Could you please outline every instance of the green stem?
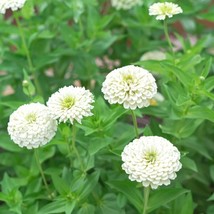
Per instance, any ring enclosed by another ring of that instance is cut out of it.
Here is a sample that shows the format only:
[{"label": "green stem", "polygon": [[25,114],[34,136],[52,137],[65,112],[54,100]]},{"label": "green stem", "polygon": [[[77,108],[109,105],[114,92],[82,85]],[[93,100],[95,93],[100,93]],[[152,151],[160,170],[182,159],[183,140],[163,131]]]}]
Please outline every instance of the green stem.
[{"label": "green stem", "polygon": [[131,110],[132,118],[135,130],[136,137],[139,138],[138,128],[136,116],[133,110]]},{"label": "green stem", "polygon": [[150,187],[145,187],[144,190],[144,201],[143,214],[147,214],[147,209],[149,197],[150,189]]},{"label": "green stem", "polygon": [[27,58],[28,66],[30,71],[33,76],[36,88],[38,93],[42,96],[43,94],[42,90],[40,86],[37,73],[36,74],[35,69],[33,65],[30,53],[26,42],[24,32],[21,24],[19,20],[19,17],[16,15],[14,16],[19,30],[19,32],[22,42],[23,47]]},{"label": "green stem", "polygon": [[69,139],[67,139],[67,142],[68,154],[70,161],[70,166],[72,166],[72,161],[73,163],[72,158],[72,151],[70,145]]},{"label": "green stem", "polygon": [[174,53],[172,44],[169,36],[167,24],[166,20],[164,20],[164,30],[165,36],[169,45],[171,51],[174,57]]},{"label": "green stem", "polygon": [[75,152],[81,167],[81,170],[84,171],[84,166],[82,160],[78,151],[76,147],[76,129],[75,124],[73,124],[72,129],[72,147],[74,151]]},{"label": "green stem", "polygon": [[52,197],[51,192],[49,188],[45,177],[44,172],[42,168],[41,163],[40,163],[37,149],[34,149],[34,153],[35,159],[41,175],[42,177],[43,182],[48,193],[50,197]]}]

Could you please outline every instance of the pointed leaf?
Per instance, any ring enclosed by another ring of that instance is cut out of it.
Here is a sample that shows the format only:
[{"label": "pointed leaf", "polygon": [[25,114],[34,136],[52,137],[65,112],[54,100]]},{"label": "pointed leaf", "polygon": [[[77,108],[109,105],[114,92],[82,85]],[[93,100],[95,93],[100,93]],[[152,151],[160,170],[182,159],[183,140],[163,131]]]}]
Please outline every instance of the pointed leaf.
[{"label": "pointed leaf", "polygon": [[153,193],[149,199],[148,207],[148,211],[150,212],[174,200],[178,197],[190,191],[187,191],[189,190],[178,188],[162,188],[164,189],[159,189],[153,192]]},{"label": "pointed leaf", "polygon": [[128,180],[124,181],[116,180],[112,181],[106,183],[111,187],[124,194],[130,202],[138,211],[139,212],[143,211],[142,210],[143,198],[141,193],[136,187],[136,183],[132,182]]}]

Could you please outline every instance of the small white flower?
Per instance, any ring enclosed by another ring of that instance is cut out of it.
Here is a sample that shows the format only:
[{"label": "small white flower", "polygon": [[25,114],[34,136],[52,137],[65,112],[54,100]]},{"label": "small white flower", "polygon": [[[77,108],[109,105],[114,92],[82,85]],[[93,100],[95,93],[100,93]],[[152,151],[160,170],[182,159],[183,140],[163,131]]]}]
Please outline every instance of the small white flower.
[{"label": "small white flower", "polygon": [[74,120],[75,120],[80,123],[81,123],[82,118],[85,117],[93,115],[91,111],[93,108],[92,104],[94,101],[94,97],[92,93],[88,90],[87,90],[83,87],[78,87],[68,86],[70,87],[64,86],[66,87],[61,88],[50,97],[47,103],[47,105],[53,118],[59,120],[59,122],[66,122],[69,120],[73,125]]},{"label": "small white flower", "polygon": [[154,3],[154,4],[150,6],[149,11],[149,15],[153,15],[158,17],[155,18],[158,20],[163,20],[168,16],[170,18],[174,15],[178,14],[183,12],[182,8],[178,6],[178,5],[171,2],[166,2],[162,3]]},{"label": "small white flower", "polygon": [[112,7],[116,8],[118,10],[122,9],[124,10],[128,10],[135,6],[140,6],[144,3],[143,2],[142,0],[111,0]]},{"label": "small white flower", "polygon": [[11,9],[11,10],[15,11],[23,7],[26,1],[27,0],[0,0],[0,13],[5,14],[5,13],[7,9]]},{"label": "small white flower", "polygon": [[10,117],[8,125],[8,132],[12,140],[21,147],[27,147],[28,149],[37,148],[40,146],[47,144],[55,135],[57,128],[57,122],[50,116],[48,108],[44,105],[39,103],[33,103],[29,104],[26,104],[21,106],[15,111],[10,115]]},{"label": "small white flower", "polygon": [[157,92],[157,94],[153,97],[154,98],[150,100],[150,105],[152,106],[156,106],[160,103],[164,101],[165,99],[163,95],[161,93]]},{"label": "small white flower", "polygon": [[177,176],[176,173],[180,170],[182,166],[180,162],[180,153],[176,147],[167,140],[161,137],[155,136],[151,136],[145,137],[145,136],[135,140],[127,145],[125,147],[122,153],[122,160],[124,163],[122,164],[122,168],[129,176],[129,180],[134,181],[141,182],[145,188],[146,187],[151,186],[152,189],[155,189],[162,185],[170,185],[170,180],[174,180]]},{"label": "small white flower", "polygon": [[145,53],[141,56],[140,61],[151,60],[155,60],[159,61],[164,60],[166,59],[166,55],[163,51],[155,50],[154,51],[150,51]]},{"label": "small white flower", "polygon": [[150,99],[153,98],[157,91],[157,86],[154,78],[151,73],[146,70],[142,68],[137,66],[131,65],[116,69],[111,72],[107,75],[105,80],[102,86],[102,92],[104,93],[104,97],[110,104],[114,104],[118,103],[123,105],[125,109],[131,109],[133,110],[137,108],[147,107],[150,103]]}]

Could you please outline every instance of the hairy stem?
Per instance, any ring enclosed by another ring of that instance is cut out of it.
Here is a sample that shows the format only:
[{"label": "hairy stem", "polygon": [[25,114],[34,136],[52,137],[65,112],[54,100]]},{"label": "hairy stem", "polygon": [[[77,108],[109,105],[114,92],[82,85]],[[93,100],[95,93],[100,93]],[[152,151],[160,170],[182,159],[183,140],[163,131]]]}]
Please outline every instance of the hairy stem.
[{"label": "hairy stem", "polygon": [[34,149],[34,154],[37,165],[39,170],[42,177],[43,182],[48,193],[50,197],[52,197],[51,194],[51,192],[49,188],[45,177],[44,172],[42,168],[41,164],[39,160],[39,157],[37,149]]},{"label": "hairy stem", "polygon": [[72,150],[70,144],[69,138],[68,137],[67,142],[68,154],[70,162],[70,166],[72,166],[72,161],[73,163],[72,158]]},{"label": "hairy stem", "polygon": [[81,167],[81,170],[84,171],[84,166],[80,155],[76,147],[76,129],[75,124],[73,124],[72,129],[72,147],[77,157]]},{"label": "hairy stem", "polygon": [[133,110],[131,110],[132,118],[134,126],[136,137],[139,138],[138,128],[136,116]]},{"label": "hairy stem", "polygon": [[147,208],[149,199],[150,187],[145,187],[144,190],[144,201],[143,214],[147,214]]},{"label": "hairy stem", "polygon": [[37,73],[35,72],[35,68],[34,68],[31,56],[26,42],[24,32],[21,24],[19,20],[19,17],[16,15],[14,16],[19,30],[19,32],[21,39],[24,50],[27,58],[28,66],[30,71],[33,76],[35,84],[38,94],[42,96],[43,94],[42,90],[40,86]]},{"label": "hairy stem", "polygon": [[164,20],[164,30],[165,36],[169,45],[171,51],[174,56],[174,54],[173,47],[169,36],[167,24],[166,20]]}]

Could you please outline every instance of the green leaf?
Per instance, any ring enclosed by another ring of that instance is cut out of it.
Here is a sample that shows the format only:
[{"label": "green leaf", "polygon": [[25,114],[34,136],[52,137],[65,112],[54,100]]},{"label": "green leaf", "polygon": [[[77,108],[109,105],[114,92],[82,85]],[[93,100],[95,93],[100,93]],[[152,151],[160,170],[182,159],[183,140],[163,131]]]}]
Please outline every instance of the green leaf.
[{"label": "green leaf", "polygon": [[213,7],[209,7],[211,8],[206,8],[210,10],[206,11],[206,13],[201,13],[198,15],[197,16],[198,19],[207,20],[213,22],[214,20],[214,16],[213,18],[214,11]]},{"label": "green leaf", "polygon": [[184,194],[182,195],[175,200],[172,207],[172,214],[193,214],[194,211],[193,206],[193,202],[192,197],[190,192],[186,194]]},{"label": "green leaf", "polygon": [[37,149],[38,151],[39,159],[42,164],[44,161],[49,159],[54,156],[56,149],[55,147],[45,147],[45,146],[42,148]]},{"label": "green leaf", "polygon": [[99,206],[96,213],[103,214],[116,214],[120,213],[121,214],[125,214],[125,212],[121,210],[118,206],[116,199],[116,195],[115,195],[111,193],[107,194],[105,194],[101,199],[99,205]]},{"label": "green leaf", "polygon": [[30,97],[34,96],[36,91],[34,86],[31,80],[30,79],[29,75],[27,74],[26,70],[23,69],[24,79],[22,83],[23,87],[23,90],[24,94],[25,94]]},{"label": "green leaf", "polygon": [[23,148],[20,148],[18,145],[11,141],[9,135],[5,133],[1,133],[0,147],[5,150],[7,151],[14,152],[22,152],[23,150]]},{"label": "green leaf", "polygon": [[194,65],[195,66],[202,62],[203,59],[202,58],[199,54],[194,54],[192,50],[188,50],[187,54],[183,56],[179,59],[179,63],[178,64],[180,68],[185,71],[185,73],[190,71],[194,69]]},{"label": "green leaf", "polygon": [[196,120],[190,119],[183,119],[177,120],[167,119],[166,121],[165,119],[163,125],[160,125],[161,129],[162,129],[163,133],[171,134],[171,135],[175,136],[180,139],[181,138],[186,138],[192,135],[198,127],[203,121],[203,119],[194,119]]},{"label": "green leaf", "polygon": [[207,210],[206,214],[213,214],[214,212],[214,205],[212,205],[208,207]]},{"label": "green leaf", "polygon": [[92,174],[88,176],[87,175],[87,179],[85,183],[78,192],[79,192],[79,197],[82,201],[83,200],[90,194],[97,184],[100,174],[100,173],[101,172],[97,171]]},{"label": "green leaf", "polygon": [[102,149],[106,147],[110,144],[112,143],[112,138],[108,137],[99,137],[95,138],[91,138],[91,140],[89,140],[89,144],[88,151],[90,155],[94,155]]},{"label": "green leaf", "polygon": [[209,77],[205,80],[204,85],[205,90],[207,90],[209,92],[213,90],[214,88],[214,76],[211,76]]},{"label": "green leaf", "polygon": [[207,147],[206,147],[195,137],[190,137],[192,138],[183,139],[182,141],[182,145],[188,148],[188,150],[191,149],[190,151],[192,150],[197,152],[199,154],[205,157],[210,160],[212,160],[213,159],[211,155],[209,153]]},{"label": "green leaf", "polygon": [[72,202],[68,201],[66,204],[65,209],[65,214],[71,214],[73,211],[76,205],[76,201],[70,201]]},{"label": "green leaf", "polygon": [[107,184],[111,187],[124,194],[133,206],[140,212],[142,211],[143,198],[141,192],[136,188],[136,184],[135,183],[128,180],[126,181],[116,180],[112,180],[114,181],[108,181]]},{"label": "green leaf", "polygon": [[214,122],[214,111],[204,106],[194,106],[190,108],[189,109],[185,117],[188,118],[202,119],[206,119],[212,122]]},{"label": "green leaf", "polygon": [[192,74],[188,73],[173,65],[169,63],[161,63],[161,64],[165,70],[169,73],[173,73],[184,86],[186,87],[192,84],[194,78],[193,78]]},{"label": "green leaf", "polygon": [[71,13],[73,16],[75,22],[77,23],[79,20],[81,15],[84,11],[84,6],[83,1],[75,0],[69,1],[71,0],[63,0],[68,7],[70,8],[71,12]]},{"label": "green leaf", "polygon": [[70,191],[69,185],[61,178],[56,174],[53,172],[52,177],[51,175],[54,186],[58,193],[62,194],[60,195],[65,195],[69,193]]},{"label": "green leaf", "polygon": [[214,165],[211,165],[210,168],[210,175],[213,182],[214,180]]},{"label": "green leaf", "polygon": [[62,199],[59,199],[57,200],[47,204],[41,208],[38,212],[38,214],[58,214],[64,212],[65,212],[66,206],[67,201],[66,203],[66,201]]},{"label": "green leaf", "polygon": [[214,201],[214,193],[206,200],[210,201]]},{"label": "green leaf", "polygon": [[148,206],[148,211],[150,212],[170,202],[174,200],[180,196],[190,191],[184,189],[178,188],[163,188],[155,191],[153,193],[149,199]]},{"label": "green leaf", "polygon": [[207,77],[211,69],[212,63],[212,58],[210,57],[206,59],[205,60],[204,64],[205,64],[203,69],[201,73],[201,77],[202,75],[205,79]]},{"label": "green leaf", "polygon": [[21,10],[22,16],[27,19],[31,18],[32,15],[33,17],[34,11],[34,4],[33,0],[27,0],[24,6]]},{"label": "green leaf", "polygon": [[24,208],[22,214],[28,214],[26,213],[34,214],[38,214],[38,203],[36,203],[32,205],[27,207],[26,210]]},{"label": "green leaf", "polygon": [[94,214],[95,212],[95,206],[91,204],[85,203],[83,204],[82,205],[80,209],[77,213],[78,214]]},{"label": "green leaf", "polygon": [[191,159],[185,156],[185,157],[182,158],[181,161],[183,168],[191,169],[193,171],[198,172],[197,166],[194,160]]},{"label": "green leaf", "polygon": [[0,201],[8,202],[9,200],[9,196],[8,195],[1,192],[0,193]]},{"label": "green leaf", "polygon": [[152,136],[153,135],[152,131],[148,125],[144,128],[143,132],[144,136]]}]

